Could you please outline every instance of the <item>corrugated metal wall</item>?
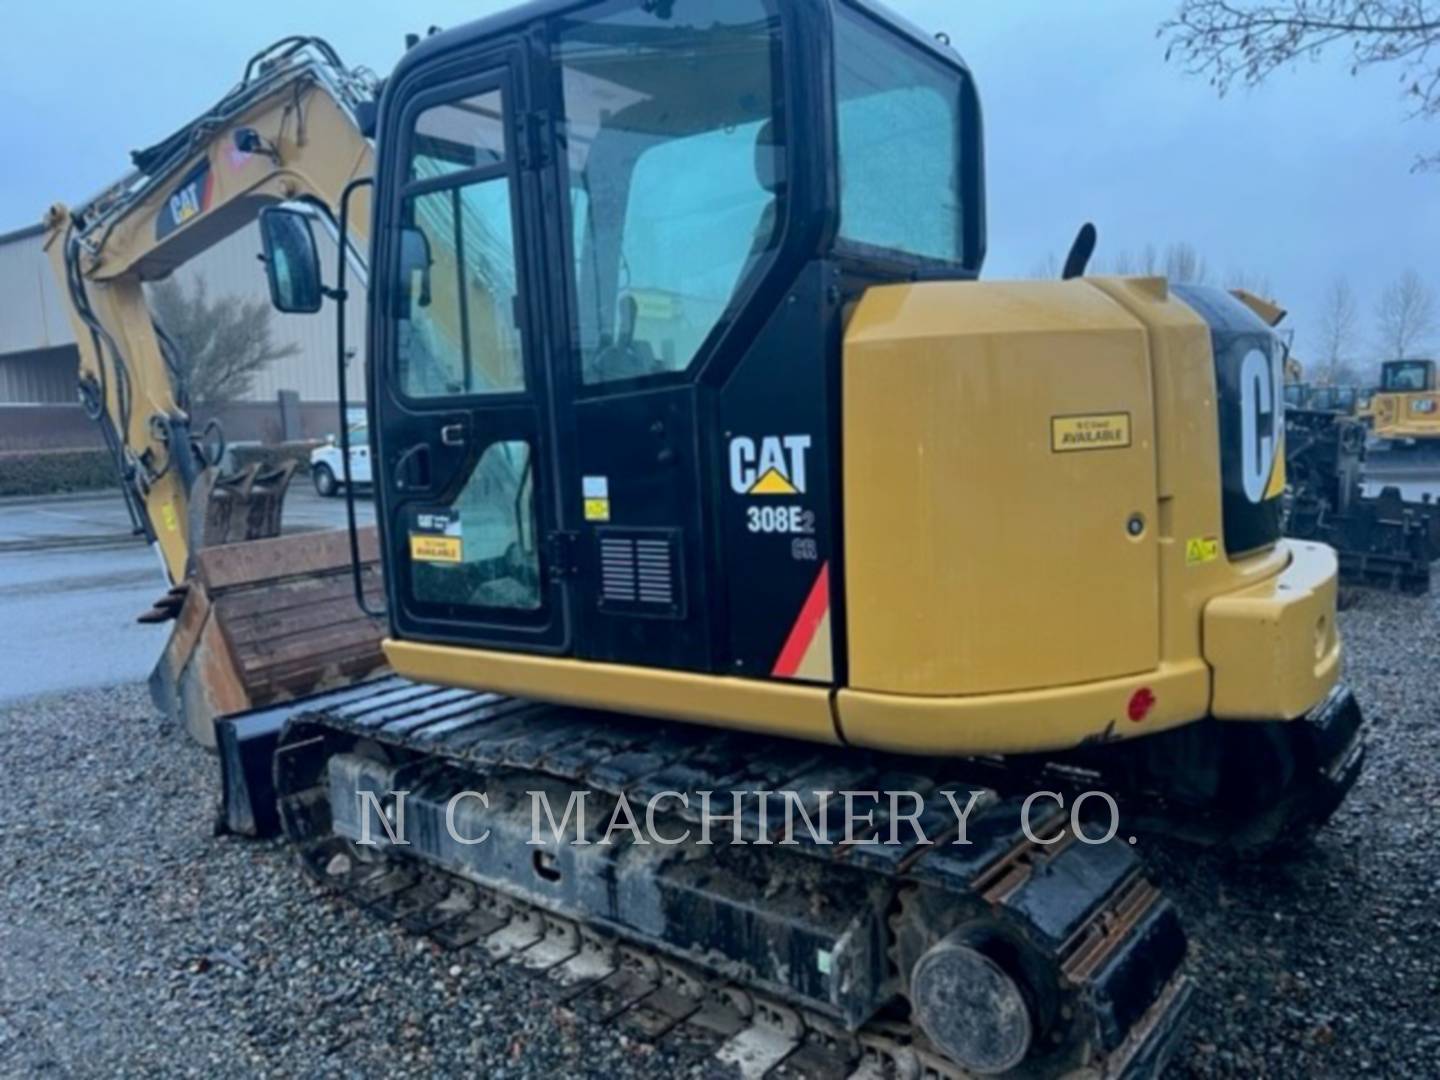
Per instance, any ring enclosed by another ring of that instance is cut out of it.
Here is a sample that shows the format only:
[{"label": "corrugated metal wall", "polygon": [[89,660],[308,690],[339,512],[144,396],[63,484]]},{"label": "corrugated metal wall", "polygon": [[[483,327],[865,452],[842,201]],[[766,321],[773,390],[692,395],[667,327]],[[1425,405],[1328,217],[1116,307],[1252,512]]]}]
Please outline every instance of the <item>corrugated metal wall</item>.
[{"label": "corrugated metal wall", "polygon": [[[307,401],[336,401],[338,394],[335,366],[335,321],[333,308],[328,306],[317,315],[272,314],[272,334],[277,345],[296,344],[300,352],[275,362],[259,375],[246,401],[274,401],[279,390],[294,390]],[[188,292],[197,276],[204,276],[211,301],[228,294],[269,301],[263,267],[257,258],[262,248],[257,225],[251,224],[180,268],[174,276]],[[350,367],[348,389],[353,400],[363,400],[363,353],[365,334],[365,305],[362,299],[347,306],[347,344],[356,351]],[[315,232],[326,282],[332,282],[337,249],[326,231],[317,225]]]},{"label": "corrugated metal wall", "polygon": [[62,346],[57,348],[0,356],[0,403],[41,404],[74,404],[76,400],[78,353],[73,346]]},{"label": "corrugated metal wall", "polygon": [[[41,245],[42,234],[28,231],[0,240],[0,404],[35,404],[57,400],[49,396],[62,378],[66,385],[64,401],[73,401],[76,356],[67,308]],[[296,355],[276,361],[259,376],[245,401],[274,402],[280,390],[295,390],[305,402],[334,402],[338,395],[335,373],[335,319],[331,307],[314,316],[272,315],[273,337],[278,344],[295,343],[300,350]],[[199,274],[205,277],[211,300],[226,294],[269,301],[263,270],[256,257],[261,249],[258,226],[251,224],[185,265],[175,275],[188,291]],[[363,401],[363,356],[366,308],[362,299],[348,305],[347,340],[355,352],[350,368],[349,391],[354,400]],[[336,247],[324,228],[315,228],[327,280],[332,276]]]},{"label": "corrugated metal wall", "polygon": [[42,246],[43,235],[38,228],[15,234],[6,241],[0,241],[0,356],[12,353],[30,352],[74,343],[74,339],[59,289]]}]

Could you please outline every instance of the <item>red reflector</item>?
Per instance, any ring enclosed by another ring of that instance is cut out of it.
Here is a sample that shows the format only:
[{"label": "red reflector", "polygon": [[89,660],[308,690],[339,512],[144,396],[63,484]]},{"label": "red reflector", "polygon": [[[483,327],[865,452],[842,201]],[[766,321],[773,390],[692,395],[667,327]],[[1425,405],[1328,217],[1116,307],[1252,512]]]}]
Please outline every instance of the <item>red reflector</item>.
[{"label": "red reflector", "polygon": [[1128,706],[1128,717],[1133,722],[1141,722],[1150,712],[1156,703],[1156,697],[1148,687],[1142,687],[1135,692],[1130,699]]}]

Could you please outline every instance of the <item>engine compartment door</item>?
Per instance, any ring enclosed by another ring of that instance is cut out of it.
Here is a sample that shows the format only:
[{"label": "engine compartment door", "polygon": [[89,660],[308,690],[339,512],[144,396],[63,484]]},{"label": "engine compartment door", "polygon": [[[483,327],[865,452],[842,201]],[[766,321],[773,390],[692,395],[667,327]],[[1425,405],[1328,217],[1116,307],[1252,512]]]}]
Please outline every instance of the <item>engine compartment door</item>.
[{"label": "engine compartment door", "polygon": [[874,288],[867,292],[848,324],[843,372],[845,540],[850,682],[856,689],[920,695],[984,694],[1066,685],[1152,670],[1159,661],[1157,486],[1152,378],[1146,332],[1122,307],[1084,281],[999,283],[928,283]]}]

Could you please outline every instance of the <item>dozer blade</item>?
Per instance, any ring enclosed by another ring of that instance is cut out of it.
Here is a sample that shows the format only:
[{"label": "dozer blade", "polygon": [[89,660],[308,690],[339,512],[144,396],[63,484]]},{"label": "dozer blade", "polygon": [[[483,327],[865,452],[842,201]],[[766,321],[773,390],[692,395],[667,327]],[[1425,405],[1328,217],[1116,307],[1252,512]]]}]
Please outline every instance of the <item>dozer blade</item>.
[{"label": "dozer blade", "polygon": [[[218,716],[263,706],[350,683],[382,670],[385,663],[380,644],[385,629],[380,621],[364,614],[355,601],[347,534],[328,531],[210,547],[198,550],[171,638],[149,681],[155,705],[205,747],[215,747],[214,721]],[[380,607],[382,589],[375,529],[360,530],[361,572],[366,591]]]}]

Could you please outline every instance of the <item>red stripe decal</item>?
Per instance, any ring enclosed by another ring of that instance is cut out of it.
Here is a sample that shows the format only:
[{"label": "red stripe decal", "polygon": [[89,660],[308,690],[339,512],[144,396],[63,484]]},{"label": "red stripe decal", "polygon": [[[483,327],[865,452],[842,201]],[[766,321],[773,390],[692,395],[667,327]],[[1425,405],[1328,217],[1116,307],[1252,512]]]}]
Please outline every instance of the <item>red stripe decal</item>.
[{"label": "red stripe decal", "polygon": [[772,671],[773,676],[791,678],[798,669],[828,609],[829,601],[828,574],[828,561],[822,566],[815,582],[792,628]]}]

